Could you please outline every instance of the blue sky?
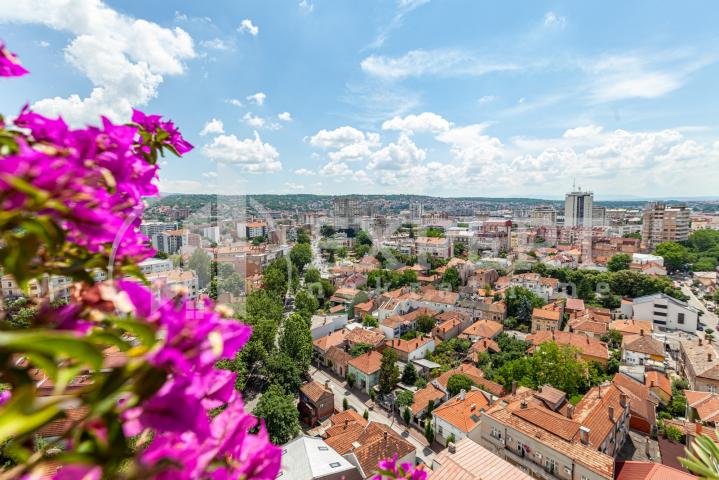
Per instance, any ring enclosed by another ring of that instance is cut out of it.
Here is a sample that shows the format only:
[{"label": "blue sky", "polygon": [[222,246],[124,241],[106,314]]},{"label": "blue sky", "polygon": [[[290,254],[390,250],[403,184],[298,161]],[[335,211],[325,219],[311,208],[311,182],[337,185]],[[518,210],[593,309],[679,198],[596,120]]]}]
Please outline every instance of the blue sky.
[{"label": "blue sky", "polygon": [[60,114],[76,125],[94,121],[101,112],[124,121],[132,106],[173,118],[197,149],[182,159],[169,159],[161,172],[162,191],[197,193],[415,193],[451,196],[558,196],[575,182],[601,196],[684,196],[717,195],[719,144],[717,81],[719,7],[713,2],[520,2],[496,3],[456,0],[335,1],[329,0],[162,2],[76,0],[71,2],[29,0],[19,3],[0,0],[1,36],[33,75],[5,82],[0,95],[0,109],[11,115],[27,101],[42,113]]}]

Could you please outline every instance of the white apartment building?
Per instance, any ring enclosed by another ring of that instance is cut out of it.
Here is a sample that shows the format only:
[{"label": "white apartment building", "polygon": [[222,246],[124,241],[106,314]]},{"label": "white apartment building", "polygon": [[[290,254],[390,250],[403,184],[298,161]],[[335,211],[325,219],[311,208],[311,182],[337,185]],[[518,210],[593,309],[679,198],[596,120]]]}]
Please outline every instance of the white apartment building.
[{"label": "white apartment building", "polygon": [[220,238],[220,226],[210,226],[202,228],[202,236],[214,242],[219,242]]},{"label": "white apartment building", "polygon": [[690,209],[684,205],[669,206],[665,204],[657,203],[649,203],[643,212],[642,235],[642,247],[646,249],[653,249],[660,243],[670,241],[674,241],[678,242],[687,240],[690,229]]},{"label": "white apartment building", "polygon": [[565,200],[564,227],[591,227],[593,216],[593,193],[588,191],[582,191],[581,188],[576,191],[565,194]]},{"label": "white apartment building", "polygon": [[146,275],[146,278],[154,284],[159,287],[160,291],[166,288],[171,289],[180,288],[186,291],[188,300],[197,300],[199,292],[199,283],[197,275],[194,271],[184,271],[177,269]]},{"label": "white apartment building", "polygon": [[138,264],[138,266],[143,274],[147,275],[149,274],[166,272],[173,269],[173,262],[169,259],[165,259],[151,258],[143,261]]},{"label": "white apartment building", "polygon": [[451,241],[447,238],[423,237],[418,237],[415,241],[415,246],[418,257],[419,256],[427,255],[446,259],[452,257],[451,245]]},{"label": "white apartment building", "polygon": [[695,334],[699,321],[699,310],[681,301],[662,293],[655,294],[635,298],[632,303],[622,303],[622,312],[626,317],[641,320],[651,320],[656,327],[667,330],[679,330]]}]

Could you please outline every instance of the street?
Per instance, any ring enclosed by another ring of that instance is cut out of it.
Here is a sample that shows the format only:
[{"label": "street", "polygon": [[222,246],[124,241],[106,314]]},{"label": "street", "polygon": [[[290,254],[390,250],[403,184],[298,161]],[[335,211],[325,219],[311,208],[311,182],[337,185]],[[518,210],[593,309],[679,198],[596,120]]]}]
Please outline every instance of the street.
[{"label": "street", "polygon": [[691,290],[687,283],[681,282],[681,288],[682,292],[689,297],[688,304],[704,312],[699,321],[707,327],[717,331],[717,323],[719,323],[719,318],[713,313],[707,310],[704,304]]},{"label": "street", "polygon": [[[367,407],[360,399],[347,389],[345,385],[339,382],[333,377],[320,370],[313,368],[311,375],[313,379],[323,384],[329,379],[331,388],[335,396],[335,410],[342,411],[343,398],[347,398],[348,404],[356,410],[359,414],[363,414]],[[416,447],[417,455],[417,460],[423,462],[428,465],[431,465],[435,455],[433,451],[411,435],[406,433],[405,427],[392,419],[385,416],[382,410],[369,410],[369,421],[391,425],[392,429]]]}]

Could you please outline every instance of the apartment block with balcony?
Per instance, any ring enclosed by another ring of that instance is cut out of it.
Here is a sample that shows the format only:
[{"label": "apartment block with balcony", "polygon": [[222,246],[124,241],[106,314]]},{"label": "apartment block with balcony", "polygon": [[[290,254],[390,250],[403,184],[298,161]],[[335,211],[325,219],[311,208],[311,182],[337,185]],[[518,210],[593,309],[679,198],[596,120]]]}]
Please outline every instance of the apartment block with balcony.
[{"label": "apartment block with balcony", "polygon": [[680,242],[688,239],[690,228],[690,209],[684,205],[674,205],[670,206],[662,203],[650,203],[645,208],[643,212],[642,235],[642,248],[648,250],[654,249],[660,243],[670,241]]}]

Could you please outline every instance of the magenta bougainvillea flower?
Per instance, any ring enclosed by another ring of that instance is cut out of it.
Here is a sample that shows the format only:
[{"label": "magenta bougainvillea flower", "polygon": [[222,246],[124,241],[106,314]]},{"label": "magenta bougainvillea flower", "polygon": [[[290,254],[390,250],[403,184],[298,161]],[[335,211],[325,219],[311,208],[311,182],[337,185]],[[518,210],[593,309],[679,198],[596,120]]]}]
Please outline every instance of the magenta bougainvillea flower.
[{"label": "magenta bougainvillea flower", "polygon": [[8,51],[4,44],[0,41],[0,77],[18,77],[29,73],[20,63],[16,55]]}]

